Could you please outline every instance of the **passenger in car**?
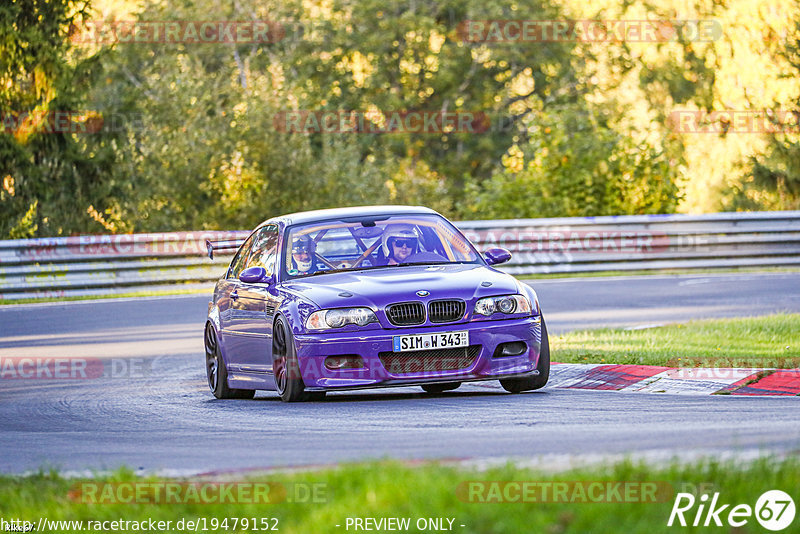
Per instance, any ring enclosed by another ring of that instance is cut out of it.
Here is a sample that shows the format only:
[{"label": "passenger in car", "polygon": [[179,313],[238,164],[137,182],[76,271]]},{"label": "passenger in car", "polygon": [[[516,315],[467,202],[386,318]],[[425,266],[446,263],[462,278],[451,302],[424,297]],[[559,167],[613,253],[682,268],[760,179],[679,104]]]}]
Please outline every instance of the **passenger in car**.
[{"label": "passenger in car", "polygon": [[294,239],[292,245],[292,262],[293,270],[298,272],[289,274],[305,275],[314,273],[318,271],[316,251],[316,242],[308,235],[301,235]]}]

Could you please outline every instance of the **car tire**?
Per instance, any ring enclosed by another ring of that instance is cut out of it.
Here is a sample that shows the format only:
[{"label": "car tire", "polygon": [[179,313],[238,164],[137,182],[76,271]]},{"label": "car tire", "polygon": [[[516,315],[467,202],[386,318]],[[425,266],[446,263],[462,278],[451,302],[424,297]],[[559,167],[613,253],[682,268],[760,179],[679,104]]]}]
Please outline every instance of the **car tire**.
[{"label": "car tire", "polygon": [[448,382],[450,383],[428,384],[421,386],[424,391],[429,394],[439,394],[443,392],[457,389],[461,384],[461,382]]},{"label": "car tire", "polygon": [[545,386],[549,379],[550,365],[550,360],[549,339],[544,318],[542,317],[541,327],[542,329],[540,354],[536,369],[540,374],[529,377],[500,380],[502,387],[507,391],[513,393],[539,389]]},{"label": "car tire", "polygon": [[205,337],[206,369],[208,385],[216,399],[253,399],[256,390],[238,389],[228,388],[228,376],[226,366],[220,350],[217,336],[214,328],[211,323],[206,324]]},{"label": "car tire", "polygon": [[302,379],[296,353],[296,349],[291,331],[288,327],[283,317],[278,317],[275,322],[273,330],[273,369],[277,392],[283,402],[299,402],[311,400],[321,400],[326,392],[306,392],[304,383]]}]

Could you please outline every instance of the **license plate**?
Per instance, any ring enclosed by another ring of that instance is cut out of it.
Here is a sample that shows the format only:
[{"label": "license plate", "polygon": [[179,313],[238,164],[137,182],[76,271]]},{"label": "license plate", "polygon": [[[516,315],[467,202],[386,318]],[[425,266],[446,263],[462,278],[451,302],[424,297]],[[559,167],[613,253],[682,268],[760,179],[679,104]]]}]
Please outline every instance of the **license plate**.
[{"label": "license plate", "polygon": [[455,332],[444,332],[432,334],[405,335],[393,337],[393,352],[402,352],[451,348],[469,347],[468,331],[457,331]]}]

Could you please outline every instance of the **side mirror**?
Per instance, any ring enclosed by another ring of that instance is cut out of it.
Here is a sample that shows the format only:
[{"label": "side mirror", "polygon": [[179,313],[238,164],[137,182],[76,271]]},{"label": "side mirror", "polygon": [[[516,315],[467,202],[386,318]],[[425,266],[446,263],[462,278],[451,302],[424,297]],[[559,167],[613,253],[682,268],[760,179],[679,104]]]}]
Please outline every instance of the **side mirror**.
[{"label": "side mirror", "polygon": [[273,280],[273,276],[268,276],[266,270],[262,267],[255,266],[245,269],[239,276],[239,280],[245,283],[272,283]]},{"label": "side mirror", "polygon": [[484,251],[484,256],[486,260],[489,265],[496,265],[504,263],[510,260],[512,256],[510,252],[503,248],[492,248]]}]

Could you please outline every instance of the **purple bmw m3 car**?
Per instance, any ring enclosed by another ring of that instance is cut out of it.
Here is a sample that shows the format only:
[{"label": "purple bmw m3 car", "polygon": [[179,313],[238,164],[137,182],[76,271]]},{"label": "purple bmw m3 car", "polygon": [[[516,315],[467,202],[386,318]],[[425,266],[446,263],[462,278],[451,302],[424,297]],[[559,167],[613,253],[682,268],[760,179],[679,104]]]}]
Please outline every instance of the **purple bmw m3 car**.
[{"label": "purple bmw m3 car", "polygon": [[259,225],[242,243],[224,242],[207,243],[210,257],[218,249],[237,249],[225,274],[216,284],[205,328],[206,369],[209,387],[216,398],[252,398],[257,390],[276,390],[283,401],[321,400],[327,392],[368,388],[417,385],[434,394],[457,388],[462,382],[496,380],[510,393],[542,388],[548,380],[550,364],[547,330],[534,289],[492,266],[508,261],[512,254],[497,247],[480,253],[456,227],[438,213],[425,207],[397,206],[372,206],[304,212],[272,218]]}]

